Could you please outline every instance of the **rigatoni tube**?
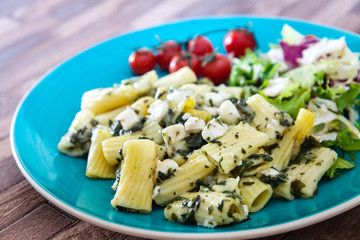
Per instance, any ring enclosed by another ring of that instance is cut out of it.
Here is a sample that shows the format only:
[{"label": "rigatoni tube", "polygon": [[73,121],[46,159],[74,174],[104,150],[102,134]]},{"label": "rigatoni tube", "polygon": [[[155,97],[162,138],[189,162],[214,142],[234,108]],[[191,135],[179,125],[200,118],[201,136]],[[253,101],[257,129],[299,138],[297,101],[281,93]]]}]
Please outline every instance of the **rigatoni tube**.
[{"label": "rigatoni tube", "polygon": [[243,221],[247,216],[248,212],[241,203],[239,198],[234,195],[208,191],[210,192],[200,192],[186,193],[177,198],[174,202],[168,204],[164,211],[165,218],[174,222],[184,223],[195,222],[199,225],[203,225],[205,227],[213,228],[219,225],[228,224]]},{"label": "rigatoni tube", "polygon": [[130,211],[134,211],[142,213],[150,213],[152,209],[153,178],[155,172],[156,158],[156,144],[150,140],[136,139],[138,140],[130,140],[125,143],[123,150],[124,161],[121,166],[121,174],[118,188],[111,202],[112,206],[119,210]]},{"label": "rigatoni tube", "polygon": [[270,199],[272,195],[273,191],[270,185],[262,182],[256,177],[242,177],[240,180],[239,184],[240,194],[243,198],[243,203],[248,206],[249,212],[256,212],[262,209]]},{"label": "rigatoni tube", "polygon": [[110,132],[105,128],[101,127],[97,127],[93,132],[91,139],[91,144],[89,152],[86,170],[86,176],[93,178],[115,178],[115,166],[109,164],[106,160],[104,156],[101,142],[106,139],[112,136]]}]

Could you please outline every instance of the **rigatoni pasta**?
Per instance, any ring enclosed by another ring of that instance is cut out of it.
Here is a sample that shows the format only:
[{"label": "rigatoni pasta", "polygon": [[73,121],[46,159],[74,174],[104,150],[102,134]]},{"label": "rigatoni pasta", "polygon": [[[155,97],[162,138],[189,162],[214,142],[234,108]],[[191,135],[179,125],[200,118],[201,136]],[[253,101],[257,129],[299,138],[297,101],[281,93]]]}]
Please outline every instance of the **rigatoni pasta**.
[{"label": "rigatoni pasta", "polygon": [[[123,151],[123,163],[121,166],[121,174],[118,186],[114,197],[111,203],[114,207],[120,210],[131,211],[135,211],[147,213],[151,212],[152,206],[153,178],[155,170],[156,156],[156,146],[154,142],[150,140],[130,140],[125,143]],[[142,148],[142,152],[138,150]]]},{"label": "rigatoni pasta", "polygon": [[91,145],[89,151],[87,162],[86,172],[86,176],[93,178],[115,178],[115,167],[107,162],[103,154],[102,141],[111,137],[112,136],[110,132],[107,128],[103,127],[98,127],[93,130],[91,141]]},{"label": "rigatoni pasta", "polygon": [[249,212],[256,212],[262,209],[270,199],[272,195],[273,191],[271,185],[264,183],[257,178],[253,176],[249,177],[242,177],[239,183],[240,195],[243,196],[243,204],[247,206],[249,210]]},{"label": "rigatoni pasta", "polygon": [[315,117],[309,110],[301,109],[295,121],[287,114],[268,102],[260,95],[253,95],[246,102],[243,98],[244,90],[240,87],[214,86],[204,79],[199,81],[191,69],[186,67],[158,80],[155,70],[140,77],[123,81],[120,85],[105,89],[96,89],[84,93],[81,105],[82,110],[76,115],[68,131],[58,145],[59,150],[71,156],[82,156],[88,154],[86,176],[92,178],[116,178],[112,188],[116,192],[111,202],[112,206],[120,211],[129,211],[141,213],[151,213],[153,202],[161,206],[165,206],[164,215],[170,221],[182,223],[192,222],[210,228],[226,224],[235,223],[248,219],[248,213],[256,212],[265,207],[272,197],[281,197],[288,200],[313,197],[317,191],[317,184],[323,175],[334,163],[337,156],[333,150],[319,146],[316,140],[309,135]]}]

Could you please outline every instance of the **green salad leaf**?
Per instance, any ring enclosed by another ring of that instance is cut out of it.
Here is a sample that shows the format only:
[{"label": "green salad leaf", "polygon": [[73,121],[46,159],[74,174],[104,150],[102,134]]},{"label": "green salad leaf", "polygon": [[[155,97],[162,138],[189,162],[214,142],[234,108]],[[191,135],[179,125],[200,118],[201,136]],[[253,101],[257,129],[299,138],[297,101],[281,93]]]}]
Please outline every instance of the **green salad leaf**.
[{"label": "green salad leaf", "polygon": [[325,73],[324,71],[320,71],[320,72],[314,74],[314,75],[316,79],[316,83],[312,90],[314,95],[320,98],[332,100],[339,98],[342,94],[346,92],[346,89],[341,85],[336,85],[332,87],[329,86],[329,81],[330,80],[325,77]]},{"label": "green salad leaf", "polygon": [[338,132],[337,137],[335,142],[336,146],[343,150],[344,151],[350,152],[353,151],[360,151],[360,139],[355,138],[352,131],[348,129],[346,129]]},{"label": "green salad leaf", "polygon": [[360,94],[360,84],[355,83],[351,83],[350,86],[349,90],[345,92],[338,98],[336,100],[337,106],[338,104],[339,111],[343,113],[345,109],[352,106],[356,101],[356,100]]},{"label": "green salad leaf", "polygon": [[259,93],[269,102],[278,108],[281,109],[292,116],[295,119],[300,109],[301,108],[305,108],[306,104],[309,100],[311,96],[311,90],[309,89],[300,89],[298,92],[294,93],[292,97],[290,98],[285,99],[281,98],[281,96],[274,98],[270,98],[268,97],[260,91]]},{"label": "green salad leaf", "polygon": [[235,60],[235,64],[232,68],[228,84],[231,86],[248,86],[255,85],[260,87],[260,89],[266,86],[269,80],[277,73],[278,67],[282,64],[278,63],[273,63],[270,61],[262,58],[257,54],[251,50],[247,50],[245,56]]},{"label": "green salad leaf", "polygon": [[345,159],[341,157],[338,157],[334,165],[326,172],[327,176],[331,179],[339,175],[340,175],[341,169],[350,169],[354,167],[355,165],[354,163]]}]

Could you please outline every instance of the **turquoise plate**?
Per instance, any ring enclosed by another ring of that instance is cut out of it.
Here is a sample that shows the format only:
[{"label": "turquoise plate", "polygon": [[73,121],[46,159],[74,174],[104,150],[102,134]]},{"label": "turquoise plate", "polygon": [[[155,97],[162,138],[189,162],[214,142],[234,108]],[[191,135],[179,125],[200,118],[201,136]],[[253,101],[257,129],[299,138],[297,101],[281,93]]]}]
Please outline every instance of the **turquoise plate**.
[{"label": "turquoise plate", "polygon": [[[65,134],[74,116],[79,110],[82,93],[91,89],[111,86],[132,75],[127,63],[128,56],[136,48],[144,46],[153,46],[157,44],[156,33],[163,39],[185,40],[196,34],[209,32],[213,30],[232,28],[251,22],[261,50],[267,52],[269,43],[276,43],[279,38],[282,26],[287,23],[304,34],[314,34],[320,37],[338,38],[344,35],[350,50],[360,52],[360,37],[349,32],[295,20],[267,18],[248,16],[233,16],[216,18],[196,19],[167,24],[123,35],[104,42],[89,49],[63,63],[40,80],[27,94],[19,104],[13,118],[11,130],[11,138],[12,150],[18,166],[24,175],[37,191],[64,210],[82,219],[111,230],[149,238],[176,239],[223,239],[260,237],[292,230],[324,220],[358,205],[360,201],[360,163],[358,154],[356,162],[358,166],[344,175],[330,181],[325,178],[320,183],[318,195],[314,199],[287,201],[273,198],[264,209],[257,213],[251,215],[251,220],[242,223],[211,229],[190,225],[182,225],[166,221],[163,215],[163,209],[156,206],[150,215],[117,212],[109,203],[114,193],[110,188],[113,180],[103,180],[89,179],[85,177],[86,160],[66,156],[57,151],[57,145],[62,135]],[[222,41],[225,31],[214,31],[208,36],[219,50],[223,52]]]}]

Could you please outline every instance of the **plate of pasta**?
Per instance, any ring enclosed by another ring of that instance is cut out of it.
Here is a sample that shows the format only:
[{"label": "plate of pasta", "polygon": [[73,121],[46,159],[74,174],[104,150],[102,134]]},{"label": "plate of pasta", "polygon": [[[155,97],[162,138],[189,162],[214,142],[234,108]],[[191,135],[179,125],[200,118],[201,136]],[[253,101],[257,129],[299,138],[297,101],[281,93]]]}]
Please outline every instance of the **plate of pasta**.
[{"label": "plate of pasta", "polygon": [[[70,214],[104,228],[137,236],[160,239],[224,239],[261,237],[301,228],[329,218],[360,204],[360,170],[359,165],[360,135],[356,121],[358,117],[355,105],[360,92],[359,69],[360,36],[349,32],[295,20],[246,16],[228,17],[197,19],[167,24],[119,36],[88,49],[60,65],[45,76],[26,94],[18,106],[13,118],[11,130],[11,147],[18,166],[31,185],[46,198]],[[248,51],[240,58],[231,57],[232,69],[227,85],[214,85],[209,79],[200,77],[188,66],[168,74],[158,69],[134,77],[127,63],[129,54],[138,46],[153,46],[157,44],[155,34],[164,39],[184,40],[198,33],[206,33],[220,53],[225,51],[221,44],[224,33],[216,30],[252,24],[258,47],[257,52]]]}]

